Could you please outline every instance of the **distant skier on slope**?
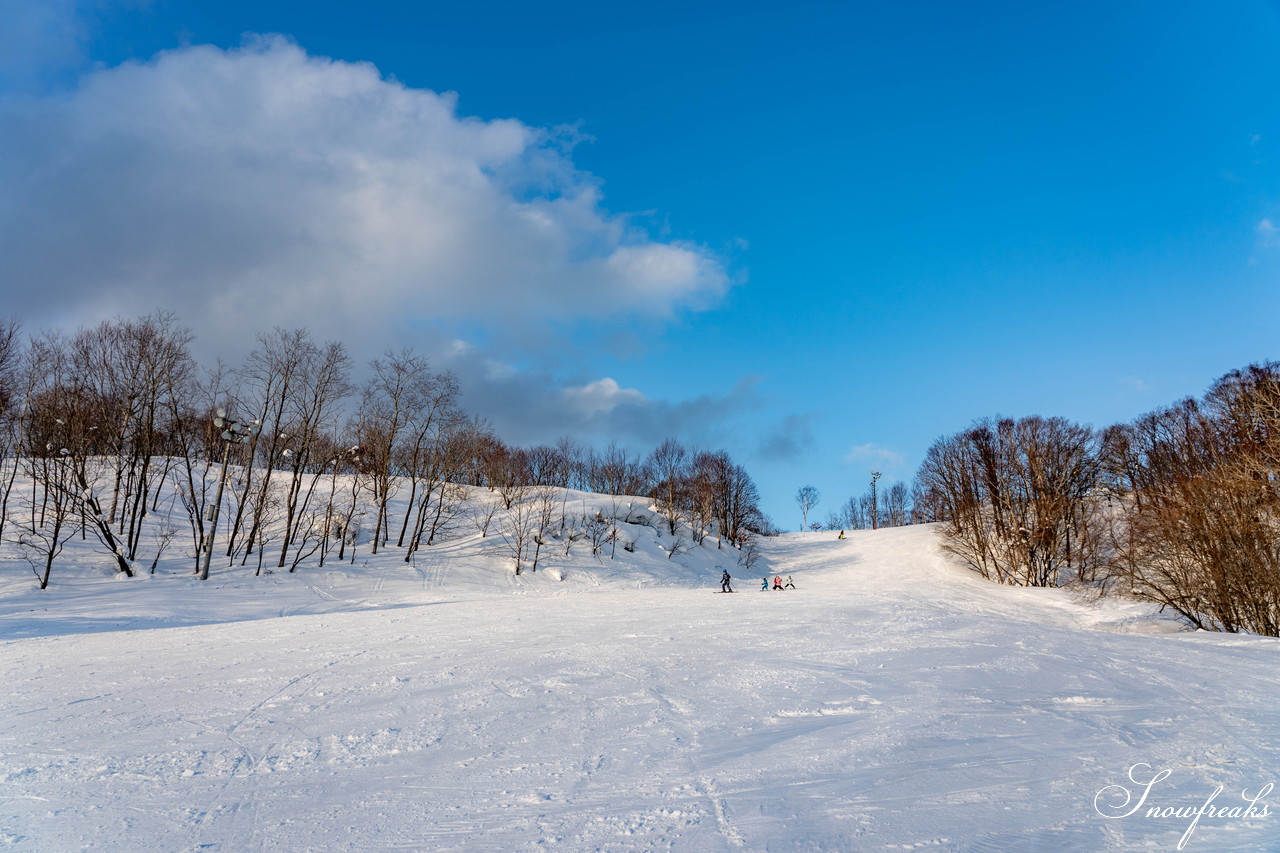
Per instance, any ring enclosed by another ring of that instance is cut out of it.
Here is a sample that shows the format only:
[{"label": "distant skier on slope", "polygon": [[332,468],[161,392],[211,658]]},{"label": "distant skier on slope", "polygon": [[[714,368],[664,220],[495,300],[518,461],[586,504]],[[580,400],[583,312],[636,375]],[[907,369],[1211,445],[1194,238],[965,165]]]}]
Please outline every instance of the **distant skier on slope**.
[{"label": "distant skier on slope", "polygon": [[774,576],[773,590],[781,591],[784,589],[781,578],[780,576]]},{"label": "distant skier on slope", "polygon": [[792,576],[788,574],[788,577],[783,589],[796,589]]},{"label": "distant skier on slope", "polygon": [[723,570],[721,581],[722,587],[722,592],[733,592],[733,591],[730,585],[731,577],[727,570]]},{"label": "distant skier on slope", "polygon": [[764,578],[762,578],[762,584],[761,591],[769,591],[769,582],[767,577]]},{"label": "distant skier on slope", "polygon": [[844,540],[846,538],[843,530],[841,530],[838,536],[839,541],[840,540]]}]

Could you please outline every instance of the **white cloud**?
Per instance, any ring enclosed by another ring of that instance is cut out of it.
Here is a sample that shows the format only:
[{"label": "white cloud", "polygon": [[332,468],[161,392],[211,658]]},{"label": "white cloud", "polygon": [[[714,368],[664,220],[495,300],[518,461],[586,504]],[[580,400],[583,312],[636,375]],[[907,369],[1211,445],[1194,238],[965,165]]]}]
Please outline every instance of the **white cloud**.
[{"label": "white cloud", "polygon": [[271,325],[302,326],[360,349],[362,342],[404,341],[423,319],[455,320],[511,330],[534,330],[543,322],[644,315],[662,317],[681,307],[704,308],[723,293],[729,282],[719,261],[702,247],[653,240],[602,208],[597,179],[573,168],[565,136],[509,119],[486,121],[457,115],[455,96],[410,88],[382,78],[373,66],[314,57],[282,38],[269,36],[232,51],[199,45],[89,74],[69,96],[0,104],[0,256],[5,258],[8,311],[40,323],[70,324],[164,308],[173,310],[203,338],[211,333],[242,344]]},{"label": "white cloud", "polygon": [[580,414],[592,417],[612,411],[621,405],[644,405],[648,402],[644,394],[637,390],[621,388],[616,380],[607,377],[581,386],[564,388],[562,393],[568,405]]},{"label": "white cloud", "polygon": [[854,446],[843,456],[843,461],[848,464],[873,464],[888,468],[899,468],[905,464],[904,458],[897,452],[873,443],[866,443]]},{"label": "white cloud", "polygon": [[[358,363],[389,349],[410,345],[461,378],[467,408],[491,420],[505,440],[521,443],[552,441],[563,433],[648,447],[670,435],[715,447],[731,433],[730,422],[760,404],[751,379],[723,392],[672,403],[591,373],[578,342],[559,331],[592,322],[598,344],[606,331],[655,328],[676,311],[710,307],[730,285],[720,260],[703,247],[655,238],[604,208],[598,179],[574,167],[571,148],[583,138],[573,130],[458,116],[455,95],[410,88],[383,78],[373,65],[316,58],[285,39],[267,36],[230,51],[199,45],[88,74],[62,96],[0,99],[0,275],[6,297],[3,313],[19,316],[28,329],[83,324],[167,308],[196,333],[196,356],[239,363],[259,333],[277,325],[344,342]],[[58,21],[71,22],[77,3],[65,0]],[[565,370],[564,356],[572,352],[579,366]]]}]

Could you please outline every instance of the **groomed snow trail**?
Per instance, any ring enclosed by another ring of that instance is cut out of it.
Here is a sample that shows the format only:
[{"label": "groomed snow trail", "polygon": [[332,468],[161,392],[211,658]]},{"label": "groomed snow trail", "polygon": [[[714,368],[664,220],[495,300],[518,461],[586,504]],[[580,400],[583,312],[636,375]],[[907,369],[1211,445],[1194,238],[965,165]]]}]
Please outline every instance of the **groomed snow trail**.
[{"label": "groomed snow trail", "polygon": [[[19,612],[0,619],[0,775],[0,847],[23,851],[705,851],[954,851],[958,853],[1174,850],[1190,820],[1135,815],[1108,821],[1095,810],[1095,796],[1140,763],[1173,771],[1150,795],[1151,806],[1197,807],[1221,784],[1220,806],[1276,780],[1280,645],[1266,638],[1176,632],[1138,606],[1085,607],[1059,591],[1005,589],[975,579],[945,561],[929,527],[851,534],[797,534],[768,541],[762,574],[795,575],[797,591],[760,592],[758,578],[735,577],[736,595],[714,595],[720,573],[707,573],[705,588],[633,586],[615,564],[592,572],[592,583],[483,588],[451,561],[378,569],[378,600],[328,569],[297,585],[298,599],[273,601],[275,613],[296,613],[325,595],[349,602],[346,610],[244,621],[203,613],[195,626],[145,629],[86,627],[82,616],[69,617],[60,632],[54,601],[38,625]],[[1183,849],[1219,852],[1277,850],[1280,814],[1267,817],[1202,819]]]}]

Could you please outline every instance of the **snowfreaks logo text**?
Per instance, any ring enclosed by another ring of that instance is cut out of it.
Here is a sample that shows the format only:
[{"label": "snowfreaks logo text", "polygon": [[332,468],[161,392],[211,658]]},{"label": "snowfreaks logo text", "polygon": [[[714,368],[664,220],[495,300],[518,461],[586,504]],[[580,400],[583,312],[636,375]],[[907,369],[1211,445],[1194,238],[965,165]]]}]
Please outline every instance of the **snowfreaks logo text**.
[{"label": "snowfreaks logo text", "polygon": [[1254,795],[1245,790],[1241,792],[1241,799],[1246,805],[1215,805],[1215,801],[1225,789],[1220,784],[1201,805],[1183,806],[1160,805],[1152,793],[1157,784],[1169,777],[1173,771],[1166,769],[1153,773],[1150,765],[1140,763],[1129,767],[1128,778],[1137,788],[1132,789],[1122,784],[1109,785],[1098,791],[1094,798],[1094,807],[1098,814],[1107,819],[1126,818],[1142,811],[1146,818],[1189,820],[1186,829],[1176,846],[1179,851],[1184,848],[1202,818],[1219,819],[1225,818],[1234,819],[1264,818],[1270,816],[1269,805],[1262,801],[1273,791],[1274,783],[1268,782]]}]

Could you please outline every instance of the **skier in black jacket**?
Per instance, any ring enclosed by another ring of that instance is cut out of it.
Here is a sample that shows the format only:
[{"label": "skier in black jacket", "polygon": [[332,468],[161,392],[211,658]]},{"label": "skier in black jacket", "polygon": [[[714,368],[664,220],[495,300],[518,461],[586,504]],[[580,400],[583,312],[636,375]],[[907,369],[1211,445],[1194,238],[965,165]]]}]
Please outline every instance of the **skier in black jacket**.
[{"label": "skier in black jacket", "polygon": [[727,570],[723,571],[721,582],[722,584],[722,592],[733,592],[730,585],[731,577]]}]

